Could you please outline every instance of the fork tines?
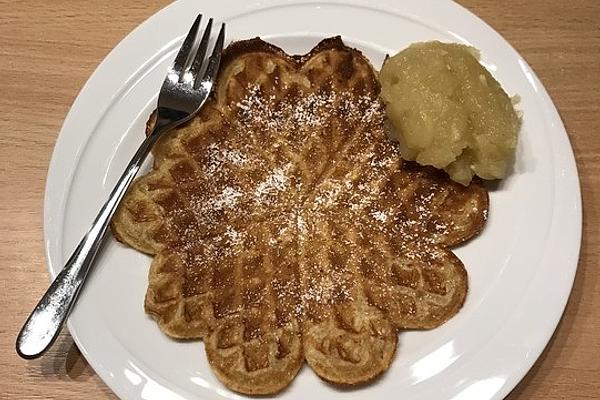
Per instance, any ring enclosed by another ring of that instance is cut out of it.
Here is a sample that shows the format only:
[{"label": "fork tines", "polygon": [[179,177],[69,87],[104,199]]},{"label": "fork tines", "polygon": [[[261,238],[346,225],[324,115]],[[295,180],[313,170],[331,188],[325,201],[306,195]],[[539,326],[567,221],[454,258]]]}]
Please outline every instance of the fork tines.
[{"label": "fork tines", "polygon": [[222,24],[211,55],[208,60],[203,77],[201,74],[210,38],[211,31],[213,23],[213,18],[210,18],[205,28],[200,41],[197,40],[200,23],[203,15],[199,14],[196,18],[185,39],[175,59],[170,72],[177,77],[178,82],[186,82],[193,83],[194,88],[198,88],[203,82],[215,80],[224,43],[225,31],[225,23]]}]

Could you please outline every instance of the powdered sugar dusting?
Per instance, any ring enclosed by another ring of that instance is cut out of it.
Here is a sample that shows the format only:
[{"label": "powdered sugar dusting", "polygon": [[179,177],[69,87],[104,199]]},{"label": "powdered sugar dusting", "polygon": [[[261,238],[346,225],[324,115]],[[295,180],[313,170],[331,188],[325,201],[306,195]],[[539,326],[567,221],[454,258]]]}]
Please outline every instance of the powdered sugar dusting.
[{"label": "powdered sugar dusting", "polygon": [[292,165],[288,164],[283,167],[275,168],[263,181],[259,182],[254,191],[253,196],[256,201],[260,203],[265,203],[270,201],[269,198],[277,194],[277,192],[283,192],[287,190],[289,186],[289,179],[286,174],[290,169]]},{"label": "powdered sugar dusting", "polygon": [[232,187],[225,187],[217,196],[209,200],[208,204],[215,210],[220,210],[224,208],[231,208],[236,205],[243,194],[240,188]]},{"label": "powdered sugar dusting", "polygon": [[387,214],[382,211],[375,211],[371,213],[371,215],[375,220],[383,223],[386,222],[387,218]]},{"label": "powdered sugar dusting", "polygon": [[[395,251],[408,260],[417,260],[439,256],[433,246],[454,228],[453,222],[440,219],[436,212],[437,190],[417,191],[409,204],[399,204],[406,198],[398,194],[399,188],[390,183],[402,164],[396,145],[388,140],[383,123],[384,108],[377,96],[338,90],[316,90],[289,97],[273,94],[257,85],[250,85],[241,99],[221,111],[232,118],[215,141],[207,144],[198,166],[205,185],[198,189],[193,186],[185,207],[192,208],[197,225],[207,229],[194,236],[195,225],[189,222],[185,235],[189,239],[181,249],[189,269],[237,267],[229,278],[232,287],[242,280],[263,283],[259,303],[274,295],[279,302],[287,302],[296,318],[306,318],[311,308],[354,299],[357,293],[361,263],[373,253],[381,257],[392,250],[370,244],[391,241],[402,243]],[[380,280],[386,280],[386,271],[374,269],[372,273]],[[187,222],[186,208],[171,214]],[[410,241],[422,243],[423,247],[416,250]],[[333,254],[337,248],[343,249],[343,254]]]},{"label": "powdered sugar dusting", "polygon": [[242,122],[267,130],[276,130],[294,133],[317,129],[318,132],[335,118],[345,118],[348,122],[364,124],[379,124],[383,119],[383,106],[379,100],[368,95],[356,95],[350,92],[328,90],[312,92],[297,97],[280,99],[273,95],[264,94],[259,85],[252,85],[247,91],[247,95],[234,105]]}]

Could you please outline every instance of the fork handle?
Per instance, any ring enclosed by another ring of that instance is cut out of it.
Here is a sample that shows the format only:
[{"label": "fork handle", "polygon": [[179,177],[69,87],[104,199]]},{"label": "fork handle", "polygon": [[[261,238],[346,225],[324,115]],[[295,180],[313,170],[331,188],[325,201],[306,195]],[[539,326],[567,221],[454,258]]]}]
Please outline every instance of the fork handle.
[{"label": "fork handle", "polygon": [[51,346],[58,335],[77,299],[78,295],[102,242],[111,219],[117,207],[140,168],[143,162],[161,133],[165,132],[165,125],[157,124],[151,134],[147,136],[134,155],[89,229],[78,245],[69,259],[27,319],[16,340],[16,351],[22,358],[31,359],[39,357]]}]

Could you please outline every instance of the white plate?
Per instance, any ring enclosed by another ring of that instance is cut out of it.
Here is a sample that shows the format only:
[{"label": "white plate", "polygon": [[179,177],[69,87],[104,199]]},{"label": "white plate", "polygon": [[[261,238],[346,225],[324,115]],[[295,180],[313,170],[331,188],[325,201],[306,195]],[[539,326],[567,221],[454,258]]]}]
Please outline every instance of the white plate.
[{"label": "white plate", "polygon": [[[378,66],[386,53],[392,53],[414,42],[434,39],[467,43],[481,49],[484,63],[510,94],[520,94],[524,120],[514,173],[491,196],[490,220],[482,236],[456,251],[467,267],[471,286],[465,306],[458,315],[442,327],[428,332],[400,333],[398,354],[388,373],[375,383],[355,390],[340,391],[320,381],[309,368],[303,368],[291,387],[278,397],[287,399],[320,398],[342,398],[347,399],[400,397],[414,399],[502,399],[528,371],[552,335],[569,295],[577,265],[581,231],[581,204],[577,172],[568,138],[557,112],[545,90],[526,62],[491,28],[463,8],[448,1],[380,1],[376,5],[366,0],[332,1],[326,4],[263,0],[259,2],[214,1],[200,4],[193,0],[174,3],[145,22],[121,42],[101,64],[83,88],[66,119],[55,148],[47,180],[44,219],[46,247],[50,272],[55,275],[90,223],[142,138],[146,118],[155,105],[157,92],[167,67],[197,12],[228,22],[228,40],[260,36],[282,46],[289,52],[305,52],[321,38],[341,33],[346,43],[362,50]],[[142,310],[150,258],[108,239],[68,326],[82,353],[105,382],[123,399],[207,399],[239,397],[220,384],[209,370],[201,342],[181,343],[168,339]]]}]

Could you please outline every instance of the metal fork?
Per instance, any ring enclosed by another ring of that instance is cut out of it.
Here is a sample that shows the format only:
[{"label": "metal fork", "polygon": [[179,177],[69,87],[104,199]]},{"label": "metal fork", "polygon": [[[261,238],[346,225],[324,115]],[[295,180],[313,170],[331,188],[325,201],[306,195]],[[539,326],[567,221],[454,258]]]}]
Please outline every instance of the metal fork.
[{"label": "metal fork", "polygon": [[158,99],[157,120],[154,128],[142,143],[133,157],[89,229],[63,268],[28,318],[17,337],[16,346],[17,353],[23,358],[30,359],[39,357],[50,347],[58,335],[74,304],[100,246],[114,212],[153,146],[159,138],[168,131],[189,120],[202,108],[212,90],[219,67],[225,34],[225,24],[222,24],[211,55],[206,63],[205,57],[209,42],[213,19],[209,20],[199,43],[197,37],[202,15],[198,15],[183,43],[162,85]]}]

